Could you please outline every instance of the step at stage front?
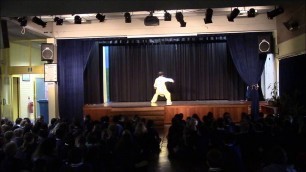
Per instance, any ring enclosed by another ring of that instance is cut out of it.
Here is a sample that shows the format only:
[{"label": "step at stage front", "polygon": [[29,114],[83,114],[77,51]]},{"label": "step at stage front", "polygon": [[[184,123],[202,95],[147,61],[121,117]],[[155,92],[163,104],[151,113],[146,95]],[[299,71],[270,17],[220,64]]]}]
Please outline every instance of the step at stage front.
[{"label": "step at stage front", "polygon": [[172,102],[172,105],[166,105],[166,102],[162,101],[156,103],[144,102],[113,102],[101,104],[90,104],[84,105],[83,110],[83,115],[90,115],[93,120],[100,120],[101,117],[108,116],[111,118],[116,115],[122,115],[130,117],[137,115],[142,118],[154,120],[156,126],[166,125],[171,123],[172,118],[177,114],[182,113],[185,119],[197,113],[201,120],[203,116],[207,115],[208,112],[212,112],[215,118],[222,117],[225,112],[230,113],[232,118],[233,122],[239,122],[241,118],[241,114],[244,113],[250,114],[250,110],[251,102],[247,101],[238,101],[216,100],[211,100],[209,101],[176,101]]}]

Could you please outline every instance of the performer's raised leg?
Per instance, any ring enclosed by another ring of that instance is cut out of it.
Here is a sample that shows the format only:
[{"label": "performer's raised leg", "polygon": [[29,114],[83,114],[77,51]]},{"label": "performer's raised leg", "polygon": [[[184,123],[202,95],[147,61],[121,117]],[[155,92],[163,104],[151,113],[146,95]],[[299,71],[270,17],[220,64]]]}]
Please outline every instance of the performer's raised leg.
[{"label": "performer's raised leg", "polygon": [[156,102],[158,98],[158,94],[156,93],[155,93],[151,101],[151,103],[156,103]]},{"label": "performer's raised leg", "polygon": [[172,104],[171,97],[171,93],[167,91],[166,93],[165,91],[165,96],[167,100],[167,105],[171,105]]}]

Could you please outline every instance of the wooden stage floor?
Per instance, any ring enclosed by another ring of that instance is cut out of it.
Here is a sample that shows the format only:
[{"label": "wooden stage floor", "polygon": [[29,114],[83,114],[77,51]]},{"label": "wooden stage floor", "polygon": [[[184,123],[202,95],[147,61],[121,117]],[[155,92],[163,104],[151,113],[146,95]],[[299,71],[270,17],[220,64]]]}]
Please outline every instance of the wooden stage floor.
[{"label": "wooden stage floor", "polygon": [[172,105],[166,105],[166,101],[158,101],[157,103],[145,102],[112,102],[101,104],[102,106],[107,107],[114,107],[114,108],[118,107],[122,108],[123,107],[145,107],[168,106],[181,106],[181,105],[185,106],[189,105],[191,106],[204,105],[225,105],[246,104],[250,104],[250,102],[244,101],[237,101],[219,100],[208,100],[206,101],[174,101],[173,100]]},{"label": "wooden stage floor", "polygon": [[111,117],[115,115],[123,115],[131,117],[135,115],[148,119],[154,120],[157,125],[161,125],[170,124],[172,119],[176,114],[181,113],[184,115],[184,119],[195,114],[196,114],[201,118],[209,112],[213,113],[215,118],[222,117],[225,112],[230,113],[232,118],[234,122],[239,122],[241,118],[241,113],[249,113],[250,111],[251,102],[245,101],[239,101],[217,100],[209,100],[205,101],[173,101],[171,105],[166,105],[166,101],[158,101],[155,105],[150,102],[112,102],[101,104],[94,104],[84,105],[83,110],[83,115],[90,115],[93,120],[100,120],[100,118],[107,115],[107,116]]}]

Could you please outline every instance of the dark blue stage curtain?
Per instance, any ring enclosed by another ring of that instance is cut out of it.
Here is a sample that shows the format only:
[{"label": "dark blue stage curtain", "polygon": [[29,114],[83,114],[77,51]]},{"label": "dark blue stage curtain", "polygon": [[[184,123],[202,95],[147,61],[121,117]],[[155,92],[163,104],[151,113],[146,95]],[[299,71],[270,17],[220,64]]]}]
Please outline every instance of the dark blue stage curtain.
[{"label": "dark blue stage curtain", "polygon": [[[228,52],[226,40],[225,36],[207,36],[209,37],[166,38],[127,40],[125,45],[111,45],[109,50],[110,88],[110,100],[113,102],[127,102],[150,101],[154,93],[153,83],[157,75],[158,71],[163,71],[167,77],[173,78],[176,82],[167,84],[169,90],[172,94],[172,100],[177,101],[215,100],[239,100],[244,99],[245,88],[246,86],[237,72],[230,56]],[[163,101],[163,98],[158,99]]]},{"label": "dark blue stage curtain", "polygon": [[258,50],[258,36],[261,34],[269,34],[267,33],[238,33],[236,34],[231,34],[227,35],[227,40],[229,48],[232,58],[237,70],[244,82],[252,88],[251,93],[251,98],[252,102],[251,107],[251,113],[254,119],[257,120],[259,116],[259,92],[258,92],[260,88],[256,89],[256,85],[259,84],[260,79],[263,71],[266,58],[266,55],[259,55]]},{"label": "dark blue stage curtain", "polygon": [[83,114],[84,96],[84,71],[89,60],[90,56],[90,51],[94,45],[95,41],[91,39],[82,39],[71,39],[67,40],[57,40],[58,50],[58,97],[60,118],[68,120],[78,120],[82,119]]},{"label": "dark blue stage curtain", "polygon": [[306,79],[305,75],[306,58],[306,54],[296,56],[280,60],[279,67],[279,91],[281,99],[283,104],[281,108],[281,115],[291,115],[296,118],[296,117],[300,117],[305,116],[306,107],[306,103],[305,99],[306,95]]},{"label": "dark blue stage curtain", "polygon": [[100,57],[100,52],[102,52],[102,47],[100,47],[98,42],[95,42],[94,45],[91,50],[89,56],[84,72],[84,103],[87,104],[96,104],[103,103],[103,65],[102,54]]}]

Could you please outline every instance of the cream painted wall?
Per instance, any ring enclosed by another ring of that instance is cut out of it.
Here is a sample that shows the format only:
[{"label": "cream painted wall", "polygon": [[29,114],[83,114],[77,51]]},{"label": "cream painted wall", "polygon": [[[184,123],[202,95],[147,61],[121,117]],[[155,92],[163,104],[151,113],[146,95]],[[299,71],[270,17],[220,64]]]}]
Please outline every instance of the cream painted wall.
[{"label": "cream painted wall", "polygon": [[[40,47],[37,47],[40,41],[23,40],[23,41],[10,42],[10,48],[6,50],[9,52],[7,54],[8,58],[6,58],[5,63],[1,64],[2,73],[1,74],[3,81],[1,84],[1,100],[5,100],[5,105],[3,105],[2,111],[1,115],[10,119],[14,121],[13,116],[13,107],[16,106],[16,100],[12,101],[13,94],[12,91],[12,76],[8,76],[8,70],[9,66],[29,66],[42,65]],[[14,75],[20,77],[19,103],[19,117],[23,118],[28,117],[34,122],[36,112],[29,114],[27,109],[28,101],[28,96],[34,102],[34,106],[36,106],[35,99],[34,89],[35,89],[34,85],[36,77],[43,77],[43,75],[30,74],[30,81],[22,81],[22,75]]]},{"label": "cream painted wall", "polygon": [[29,60],[30,62],[30,50],[29,46],[21,45],[23,44],[18,44],[11,42],[10,43],[10,66],[28,66],[30,65]]},{"label": "cream painted wall", "polygon": [[9,53],[9,49],[7,48],[5,49],[0,49],[0,63],[1,69],[0,67],[1,72],[0,83],[0,115],[1,119],[3,117],[9,118],[12,116],[11,111],[12,113],[12,109],[11,106],[6,103],[10,101],[10,82],[8,74],[8,69]]},{"label": "cream painted wall", "polygon": [[40,47],[34,47],[30,44],[32,44],[32,41],[21,41],[16,43],[14,42],[10,42],[10,66],[34,66],[43,65],[44,62],[41,61],[41,52]]},{"label": "cream painted wall", "polygon": [[306,35],[305,33],[303,34],[298,36],[287,41],[283,42],[279,44],[278,43],[278,47],[277,58],[282,59],[282,58],[286,58],[294,56],[301,54],[305,54],[306,52]]},{"label": "cream painted wall", "polygon": [[48,107],[49,119],[49,123],[52,118],[57,118],[59,117],[58,106],[58,87],[56,83],[52,82],[48,83],[45,84],[47,84],[48,92]]}]

